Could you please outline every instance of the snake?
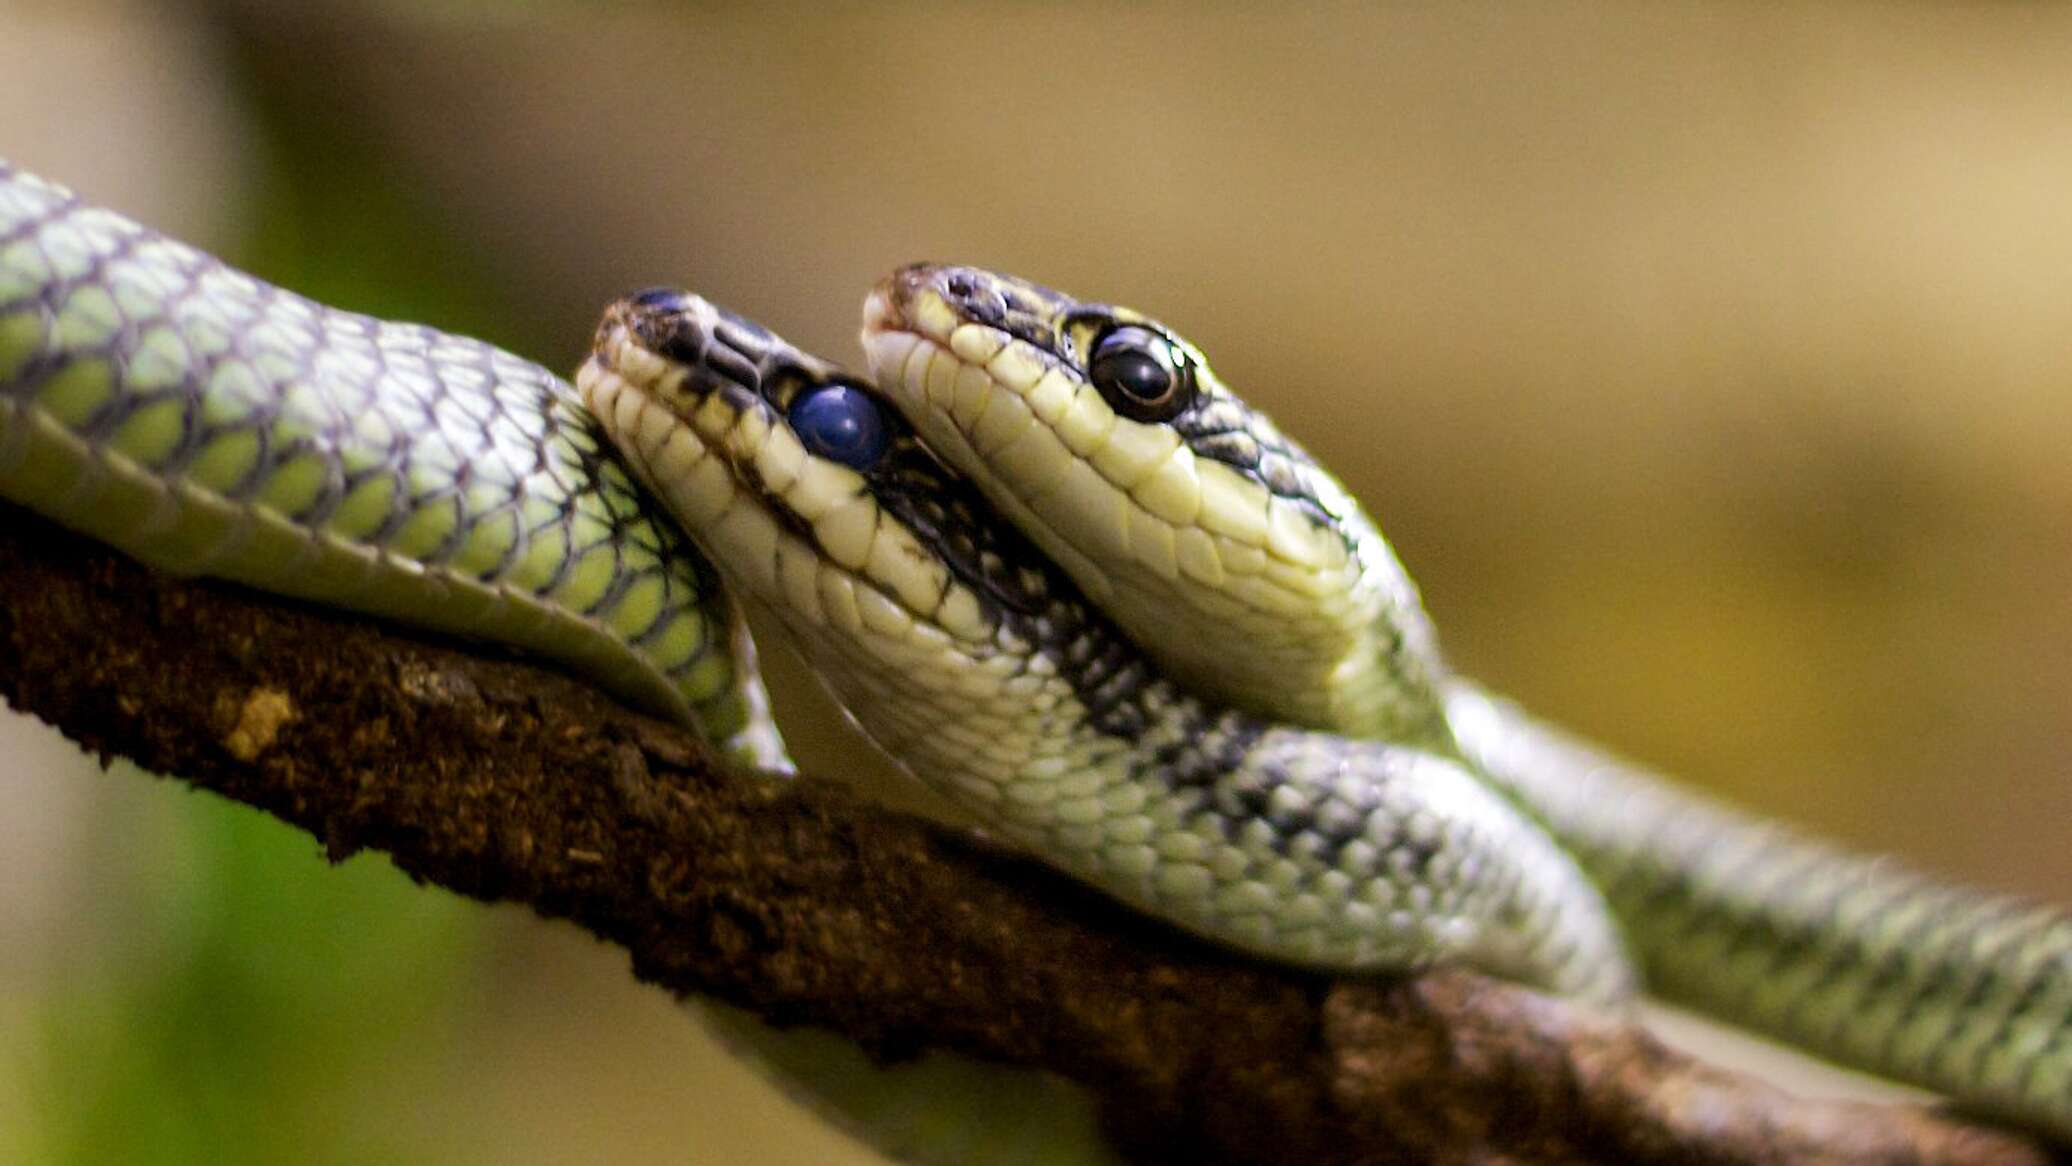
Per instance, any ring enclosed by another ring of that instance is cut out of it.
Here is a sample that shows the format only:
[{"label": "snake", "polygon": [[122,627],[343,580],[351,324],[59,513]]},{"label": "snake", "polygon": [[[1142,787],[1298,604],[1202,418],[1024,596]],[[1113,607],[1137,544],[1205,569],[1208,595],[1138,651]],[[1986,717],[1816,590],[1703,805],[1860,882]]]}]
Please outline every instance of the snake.
[{"label": "snake", "polygon": [[742,617],[758,610],[798,647],[848,714],[885,753],[988,830],[1155,919],[1256,957],[1344,974],[1398,974],[1456,962],[1611,1010],[1645,989],[2059,1138],[2072,1138],[2072,923],[2063,911],[1944,884],[1728,808],[1538,720],[1446,668],[1410,576],[1347,490],[1216,376],[1201,351],[1154,318],[976,268],[917,264],[873,288],[864,311],[865,378],[691,292],[655,288],[612,303],[573,382],[477,340],[317,305],[0,161],[0,495],[147,563],[534,653],[702,736],[720,756],[763,773],[789,771]]}]

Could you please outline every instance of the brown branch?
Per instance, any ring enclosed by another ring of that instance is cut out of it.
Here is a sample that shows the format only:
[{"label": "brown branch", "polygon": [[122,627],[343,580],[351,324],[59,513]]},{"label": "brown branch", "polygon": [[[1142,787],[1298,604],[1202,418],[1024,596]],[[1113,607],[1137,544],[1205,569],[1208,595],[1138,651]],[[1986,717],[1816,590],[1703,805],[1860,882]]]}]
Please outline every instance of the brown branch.
[{"label": "brown branch", "polygon": [[686,733],[621,709],[578,683],[520,661],[484,657],[236,589],[161,577],[15,509],[0,505],[0,696],[87,746],[260,808],[314,834],[335,857],[378,848],[415,877],[484,900],[520,900],[628,949],[636,975],[676,992],[714,995],[778,1023],[825,1025],[887,1059],[939,1047],[1058,1072],[1091,1088],[1126,1150],[1143,1162],[1717,1162],[2039,1163],[2048,1159],[2025,1141],[1911,1108],[1806,1102],[1667,1051],[1644,1033],[1463,972],[1398,982],[1330,978],[1251,962],[1167,931],[1043,869],[939,826],[872,806],[819,779],[771,784],[715,768]]}]

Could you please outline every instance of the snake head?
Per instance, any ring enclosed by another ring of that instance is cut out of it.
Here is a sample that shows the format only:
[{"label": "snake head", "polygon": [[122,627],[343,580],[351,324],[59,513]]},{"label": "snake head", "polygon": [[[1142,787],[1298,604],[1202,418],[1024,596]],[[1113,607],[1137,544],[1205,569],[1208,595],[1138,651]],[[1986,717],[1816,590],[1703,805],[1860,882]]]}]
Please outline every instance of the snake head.
[{"label": "snake head", "polygon": [[1124,307],[1080,300],[1044,285],[967,266],[920,264],[899,269],[878,284],[866,302],[863,341],[877,382],[936,452],[967,476],[1171,674],[1201,692],[1246,709],[1322,729],[1419,738],[1442,735],[1431,681],[1441,667],[1416,592],[1386,543],[1339,482],[1219,379],[1200,350],[1159,320]]},{"label": "snake head", "polygon": [[850,671],[873,674],[916,674],[913,654],[925,648],[976,658],[999,652],[1003,629],[1025,643],[1035,634],[1031,625],[1075,597],[1071,587],[961,479],[934,457],[898,412],[867,382],[799,349],[761,326],[691,293],[654,288],[610,305],[576,384],[635,474],[662,500],[738,592],[779,618],[815,657],[840,656]]}]

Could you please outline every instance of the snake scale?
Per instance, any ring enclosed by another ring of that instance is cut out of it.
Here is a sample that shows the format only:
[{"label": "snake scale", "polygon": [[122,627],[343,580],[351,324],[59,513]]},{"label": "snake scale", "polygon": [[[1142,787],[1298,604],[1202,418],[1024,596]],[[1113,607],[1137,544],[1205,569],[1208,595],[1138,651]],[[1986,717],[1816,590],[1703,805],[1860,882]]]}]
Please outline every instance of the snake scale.
[{"label": "snake scale", "polygon": [[731,757],[767,770],[786,768],[736,603],[762,608],[789,631],[847,711],[891,757],[1002,835],[1153,916],[1263,957],[1342,971],[1402,971],[1450,959],[1604,1004],[1649,989],[1868,1069],[1945,1092],[1972,1109],[2072,1139],[2072,922],[2063,912],[1949,887],[1726,809],[1542,724],[1446,670],[1406,572],[1344,489],[1217,378],[1198,350],[1156,320],[973,268],[908,267],[872,292],[864,330],[875,386],[692,294],[657,289],[611,305],[575,384],[475,340],[341,312],[273,287],[0,161],[0,493],[166,570],[205,575],[534,651],[700,733]]}]

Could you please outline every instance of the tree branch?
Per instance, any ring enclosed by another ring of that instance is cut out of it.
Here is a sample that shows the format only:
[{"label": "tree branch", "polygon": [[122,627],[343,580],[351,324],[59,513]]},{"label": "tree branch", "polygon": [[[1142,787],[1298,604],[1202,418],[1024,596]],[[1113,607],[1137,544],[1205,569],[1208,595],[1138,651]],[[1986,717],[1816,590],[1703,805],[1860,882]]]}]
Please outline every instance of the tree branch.
[{"label": "tree branch", "polygon": [[831,781],[756,781],[713,765],[687,733],[622,709],[573,680],[479,647],[468,652],[224,585],[164,578],[13,507],[0,506],[0,696],[106,758],[115,754],[270,813],[318,837],[335,859],[372,847],[417,878],[484,900],[520,900],[627,949],[636,975],[675,992],[713,995],[776,1023],[824,1025],[888,1060],[935,1047],[1058,1072],[1092,1089],[1127,1152],[1144,1162],[2041,1163],[2048,1157],[2024,1140],[1904,1107],[1805,1102],[1666,1050],[1643,1032],[1468,973],[1442,972],[1407,981],[1333,978],[1259,964],[1170,932],[1039,866],[954,831],[862,802]]}]

